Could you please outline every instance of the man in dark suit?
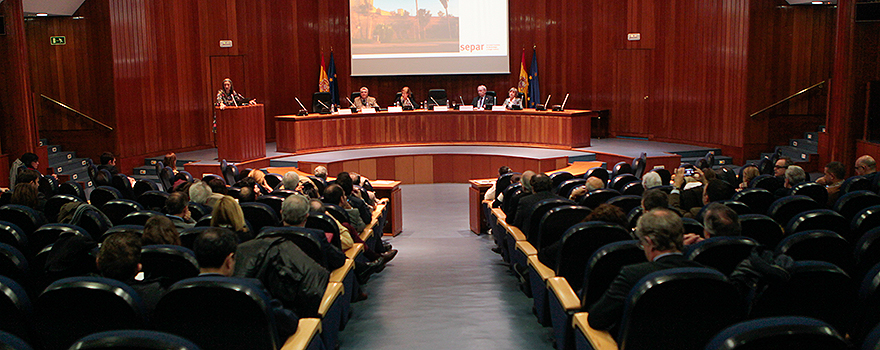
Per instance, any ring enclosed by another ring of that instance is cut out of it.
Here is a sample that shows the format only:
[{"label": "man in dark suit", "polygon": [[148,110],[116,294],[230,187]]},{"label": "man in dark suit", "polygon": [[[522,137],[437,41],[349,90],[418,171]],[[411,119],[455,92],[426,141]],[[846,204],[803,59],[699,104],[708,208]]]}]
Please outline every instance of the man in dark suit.
[{"label": "man in dark suit", "polygon": [[527,237],[530,233],[528,232],[528,224],[526,221],[532,214],[534,205],[543,200],[553,198],[566,199],[551,192],[552,186],[552,180],[545,174],[541,173],[531,177],[529,181],[534,193],[521,198],[519,201],[516,214],[512,224],[521,229]]},{"label": "man in dark suit", "polygon": [[495,100],[494,96],[487,95],[487,89],[485,85],[480,85],[477,89],[478,95],[479,96],[475,97],[472,103],[473,107],[479,109],[490,109],[495,104]]},{"label": "man in dark suit", "polygon": [[627,295],[639,280],[651,273],[667,269],[683,267],[705,267],[688,259],[682,255],[684,227],[682,221],[678,214],[668,209],[658,208],[647,212],[639,220],[635,230],[648,262],[625,266],[619,273],[603,296],[590,307],[588,319],[589,324],[593,329],[606,330],[616,333],[622,318]]}]

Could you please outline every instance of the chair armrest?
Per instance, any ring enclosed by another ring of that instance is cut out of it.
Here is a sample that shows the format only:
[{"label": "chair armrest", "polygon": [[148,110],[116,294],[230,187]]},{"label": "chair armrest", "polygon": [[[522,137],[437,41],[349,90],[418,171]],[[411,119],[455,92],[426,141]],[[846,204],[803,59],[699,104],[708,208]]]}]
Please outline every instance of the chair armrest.
[{"label": "chair armrest", "polygon": [[588,323],[588,312],[580,312],[575,314],[572,321],[572,325],[575,329],[576,332],[579,331],[583,334],[595,350],[617,350],[618,346],[616,342],[610,334],[606,331],[602,331],[591,328]]},{"label": "chair armrest", "polygon": [[519,228],[509,224],[504,221],[502,217],[498,219],[498,224],[505,229],[506,232],[513,237],[515,241],[525,241],[526,237]]},{"label": "chair armrest", "polygon": [[354,261],[351,259],[346,259],[342,266],[334,270],[330,273],[329,282],[338,282],[342,283],[348,273],[353,269],[354,265]]},{"label": "chair armrest", "polygon": [[350,259],[354,259],[360,254],[364,251],[364,244],[362,243],[354,243],[351,248],[345,251],[345,255]]},{"label": "chair armrest", "polygon": [[578,297],[567,281],[564,277],[552,277],[547,280],[547,284],[556,296],[562,307],[569,312],[575,311],[580,309],[581,303]]},{"label": "chair armrest", "polygon": [[526,256],[537,255],[538,253],[537,249],[532,246],[528,241],[517,241],[516,244],[516,249],[523,252]]},{"label": "chair armrest", "polygon": [[541,276],[542,280],[546,281],[551,278],[556,276],[555,271],[551,269],[539,261],[537,255],[529,255],[528,258],[528,264],[534,268],[537,272],[539,276]]},{"label": "chair armrest", "polygon": [[318,314],[322,317],[324,317],[338,297],[344,294],[344,288],[342,283],[336,282],[329,282],[322,298],[321,303],[318,310]]},{"label": "chair armrest", "polygon": [[285,342],[281,349],[282,350],[304,350],[308,348],[308,346],[315,337],[319,337],[322,330],[321,327],[321,320],[316,318],[303,318],[299,320],[296,333],[289,337]]},{"label": "chair armrest", "polygon": [[494,216],[495,216],[499,223],[502,222],[507,222],[503,220],[507,219],[506,218],[506,215],[501,208],[491,208],[491,203],[490,205],[491,211]]}]

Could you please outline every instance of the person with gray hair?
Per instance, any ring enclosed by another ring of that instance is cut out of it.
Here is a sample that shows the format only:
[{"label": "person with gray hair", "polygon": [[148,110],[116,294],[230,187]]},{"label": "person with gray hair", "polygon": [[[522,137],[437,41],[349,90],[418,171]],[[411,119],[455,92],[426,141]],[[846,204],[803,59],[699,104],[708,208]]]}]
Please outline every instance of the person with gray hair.
[{"label": "person with gray hair", "polygon": [[309,199],[300,195],[290,195],[282,202],[281,213],[283,224],[287,226],[305,227],[305,226],[310,208]]},{"label": "person with gray hair", "polygon": [[314,176],[318,178],[326,181],[328,175],[328,171],[326,167],[322,166],[316,166],[313,172]]},{"label": "person with gray hair", "polygon": [[774,195],[777,199],[791,195],[791,189],[799,184],[807,181],[807,175],[805,171],[800,166],[794,165],[790,165],[784,170],[783,181],[783,186],[775,191]]},{"label": "person with gray hair", "polygon": [[645,190],[646,190],[663,185],[660,175],[656,172],[651,171],[643,175],[642,180],[642,184]]},{"label": "person with gray hair", "polygon": [[298,174],[294,171],[289,171],[284,174],[282,179],[283,189],[288,190],[296,190],[299,184],[300,178]]},{"label": "person with gray hair", "polygon": [[199,181],[191,185],[188,190],[191,201],[196,203],[203,204],[203,205],[207,203],[208,199],[211,195],[213,193],[209,185],[204,181]]},{"label": "person with gray hair", "polygon": [[682,267],[706,267],[698,263],[690,260],[682,255],[684,228],[682,218],[676,213],[666,208],[658,208],[646,212],[638,221],[635,233],[648,261],[623,267],[603,296],[590,307],[588,321],[591,327],[600,330],[607,330],[616,335],[623,314],[626,297],[639,280],[651,273],[663,270]]},{"label": "person with gray hair", "polygon": [[724,236],[740,236],[742,231],[738,215],[734,210],[727,206],[717,202],[713,202],[708,205],[703,215],[703,220],[704,230],[703,234],[704,238],[696,234],[689,233],[684,236],[684,245],[690,245],[713,237]]}]

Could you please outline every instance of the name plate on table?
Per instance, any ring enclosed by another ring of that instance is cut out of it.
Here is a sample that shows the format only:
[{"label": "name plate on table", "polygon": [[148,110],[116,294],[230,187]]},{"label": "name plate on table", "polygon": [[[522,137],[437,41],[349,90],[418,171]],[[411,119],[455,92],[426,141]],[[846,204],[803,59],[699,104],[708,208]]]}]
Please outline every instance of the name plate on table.
[{"label": "name plate on table", "polygon": [[360,113],[365,114],[375,114],[376,112],[377,111],[373,108],[365,108],[360,110]]},{"label": "name plate on table", "polygon": [[433,111],[437,112],[439,111],[444,112],[448,111],[448,107],[446,106],[434,106],[433,109]]},{"label": "name plate on table", "polygon": [[351,109],[349,108],[341,108],[338,110],[338,114],[341,115],[351,115],[352,113]]},{"label": "name plate on table", "polygon": [[473,105],[460,105],[459,107],[459,111],[474,111],[474,109]]},{"label": "name plate on table", "polygon": [[497,106],[497,105],[492,107],[492,111],[506,111],[506,108],[503,106]]},{"label": "name plate on table", "polygon": [[388,108],[388,112],[391,113],[398,113],[403,112],[403,107],[399,106],[389,106]]}]

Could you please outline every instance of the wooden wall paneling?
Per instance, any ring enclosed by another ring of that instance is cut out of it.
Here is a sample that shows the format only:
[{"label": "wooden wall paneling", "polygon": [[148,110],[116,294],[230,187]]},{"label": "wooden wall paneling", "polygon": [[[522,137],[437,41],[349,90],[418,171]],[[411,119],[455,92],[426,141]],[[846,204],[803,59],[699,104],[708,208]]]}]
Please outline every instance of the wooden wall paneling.
[{"label": "wooden wall paneling", "polygon": [[363,159],[358,161],[358,173],[365,177],[369,179],[378,179],[377,174],[377,163],[376,159]]},{"label": "wooden wall paneling", "polygon": [[457,169],[453,163],[454,155],[443,154],[439,154],[432,157],[433,162],[432,166],[433,170],[433,178],[434,182],[441,183],[454,182],[455,176],[456,173],[462,171],[462,169]]},{"label": "wooden wall paneling", "polygon": [[853,164],[856,158],[854,143],[856,139],[855,126],[860,124],[854,122],[856,86],[854,72],[854,55],[856,40],[854,33],[855,0],[840,0],[837,7],[835,44],[832,73],[832,81],[829,99],[829,107],[826,128],[830,143],[828,150],[830,154],[821,154],[822,159],[841,161],[845,164]]},{"label": "wooden wall paneling", "polygon": [[0,148],[14,159],[24,153],[33,152],[37,145],[38,133],[33,110],[33,97],[31,93],[29,72],[27,40],[23,22],[22,0],[7,0],[0,3],[0,14],[6,18],[6,36],[0,36],[0,81],[4,82],[0,87],[0,122],[4,126],[0,132]]},{"label": "wooden wall paneling", "polygon": [[394,159],[388,157],[384,157],[376,160],[376,168],[377,170],[376,175],[376,179],[391,179],[400,180],[394,176],[396,167]]},{"label": "wooden wall paneling", "polygon": [[394,157],[394,173],[392,178],[403,183],[412,184],[410,183],[415,183],[415,175],[413,170],[414,162],[414,158],[411,156],[407,156],[403,157]]},{"label": "wooden wall paneling", "polygon": [[434,155],[420,155],[413,157],[413,179],[414,183],[434,183],[434,178],[433,174],[434,172]]}]

